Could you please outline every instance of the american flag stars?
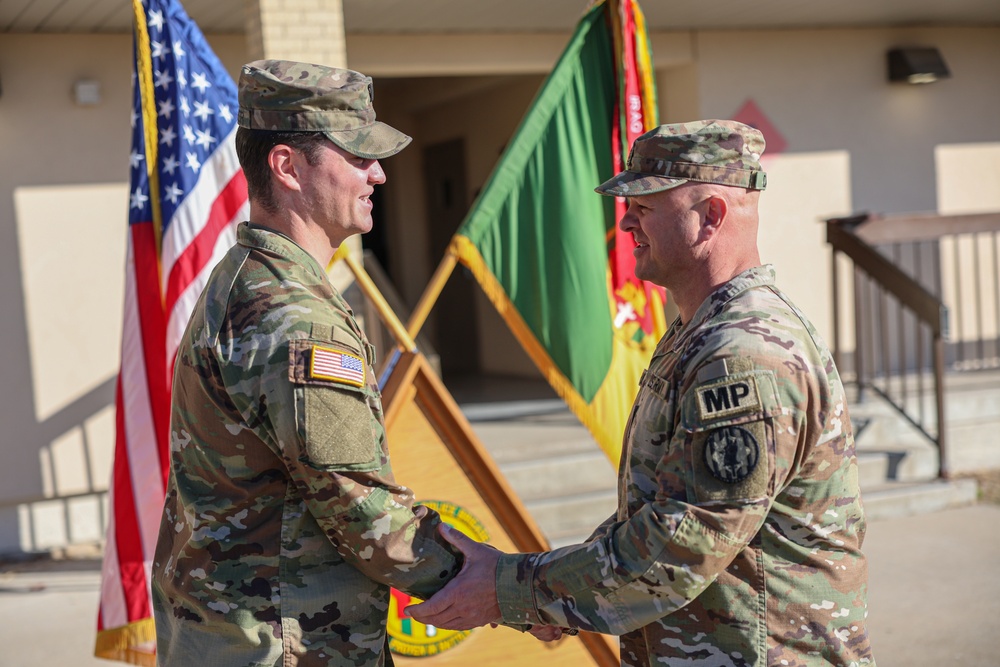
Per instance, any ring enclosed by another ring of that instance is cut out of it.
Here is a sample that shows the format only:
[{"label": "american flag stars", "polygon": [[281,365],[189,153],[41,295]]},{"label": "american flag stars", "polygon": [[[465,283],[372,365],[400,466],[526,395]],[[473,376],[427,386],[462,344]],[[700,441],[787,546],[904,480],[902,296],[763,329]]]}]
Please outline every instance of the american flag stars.
[{"label": "american flag stars", "polygon": [[[236,89],[224,71],[220,77],[218,62],[207,62],[202,55],[208,50],[201,36],[194,37],[186,31],[179,30],[170,9],[148,8],[159,3],[144,0],[148,30],[155,114],[158,181],[164,233],[169,226],[175,211],[182,206],[186,195],[193,191],[201,170],[235,128]],[[136,103],[132,119],[133,145],[140,147],[130,158],[133,177],[130,189],[130,223],[151,220],[148,165],[141,138],[145,136],[144,124],[148,119],[143,116],[138,89],[133,94]],[[133,71],[134,86],[138,78]]]}]

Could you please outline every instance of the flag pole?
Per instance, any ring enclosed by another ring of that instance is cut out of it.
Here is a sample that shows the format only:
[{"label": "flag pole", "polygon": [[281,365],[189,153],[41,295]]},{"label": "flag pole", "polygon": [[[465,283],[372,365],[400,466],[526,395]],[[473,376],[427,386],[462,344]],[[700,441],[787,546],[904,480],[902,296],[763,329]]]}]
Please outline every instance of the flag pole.
[{"label": "flag pole", "polygon": [[407,351],[415,351],[417,347],[413,337],[408,332],[360,262],[354,258],[347,248],[347,244],[342,244],[332,258],[328,266],[328,270],[337,260],[343,260],[356,279],[361,290],[371,301],[383,321],[390,330],[397,343]]},{"label": "flag pole", "polygon": [[[156,168],[159,148],[156,105],[154,92],[153,69],[149,34],[142,0],[133,0],[133,25],[135,32],[135,49],[137,84],[140,91],[141,112],[144,134],[145,156],[145,167],[149,181],[149,193],[156,250],[157,272],[162,281],[162,245],[163,225],[158,172]],[[162,306],[166,295],[161,290],[160,301]]]},{"label": "flag pole", "polygon": [[409,335],[415,338],[425,322],[455,267],[457,262],[457,255],[450,243],[447,249],[446,253],[420,298],[407,324],[406,329]]}]

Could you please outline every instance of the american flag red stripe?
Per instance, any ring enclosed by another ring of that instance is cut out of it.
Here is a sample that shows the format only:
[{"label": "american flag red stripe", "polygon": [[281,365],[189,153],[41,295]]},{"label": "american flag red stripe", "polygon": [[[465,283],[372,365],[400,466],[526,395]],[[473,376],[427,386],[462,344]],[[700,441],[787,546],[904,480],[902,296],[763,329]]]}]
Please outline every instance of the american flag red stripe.
[{"label": "american flag red stripe", "polygon": [[[232,230],[239,221],[247,217],[246,202],[246,179],[235,160],[235,150],[233,150],[233,164],[227,165],[233,173],[212,203],[204,224],[173,264],[166,286],[165,309],[170,315],[167,325],[167,358],[172,360],[191,311],[215,265],[233,243]],[[173,368],[168,368],[171,378]]]},{"label": "american flag red stripe", "polygon": [[[112,481],[108,495],[109,511],[95,655],[132,664],[155,666],[155,634],[151,612],[150,573],[161,516],[169,463],[169,398],[174,355],[193,307],[213,267],[235,240],[235,224],[248,215],[246,184],[235,154],[236,87],[177,0],[132,0],[136,16],[136,69],[150,68],[146,85],[140,75],[134,96],[128,247],[120,374],[116,395],[116,443]],[[147,139],[145,129],[155,128]]]},{"label": "american flag red stripe", "polygon": [[[136,428],[149,429],[149,435],[155,438],[159,470],[142,468],[143,476],[150,479],[155,471],[159,473],[157,489],[162,493],[167,473],[167,437],[169,426],[169,407],[170,379],[168,375],[164,332],[166,323],[164,308],[159,298],[159,278],[155,239],[151,222],[130,225],[131,257],[127,262],[127,283],[130,278],[134,282],[133,305],[126,304],[126,309],[133,307],[137,309],[138,321],[131,322],[133,330],[128,335],[139,332],[139,340],[129,341],[129,348],[123,346],[122,375],[126,378],[129,400],[140,400],[146,395],[149,407],[148,417],[143,409],[143,423],[138,426],[135,410],[126,409],[127,439]],[[134,360],[124,358],[125,353],[132,350],[134,346],[141,346],[143,362],[140,367]],[[149,455],[145,447],[130,456],[130,460]],[[120,411],[127,404],[121,404],[115,407]],[[135,375],[141,370],[144,378]],[[144,431],[139,438],[148,437]],[[152,424],[144,423],[148,418]],[[123,331],[123,345],[126,335]]]}]

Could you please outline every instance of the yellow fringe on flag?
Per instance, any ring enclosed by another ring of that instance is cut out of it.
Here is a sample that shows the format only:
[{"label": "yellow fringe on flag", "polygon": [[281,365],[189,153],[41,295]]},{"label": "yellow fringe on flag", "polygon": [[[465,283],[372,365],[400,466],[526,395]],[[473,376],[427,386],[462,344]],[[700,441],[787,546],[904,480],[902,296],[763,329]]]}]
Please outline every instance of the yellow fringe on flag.
[{"label": "yellow fringe on flag", "polygon": [[[155,642],[156,641],[154,620],[150,618],[145,618],[120,627],[104,630],[98,633],[95,646],[95,657],[122,662],[143,667],[156,667]],[[135,646],[150,645],[150,652],[135,649]]]}]

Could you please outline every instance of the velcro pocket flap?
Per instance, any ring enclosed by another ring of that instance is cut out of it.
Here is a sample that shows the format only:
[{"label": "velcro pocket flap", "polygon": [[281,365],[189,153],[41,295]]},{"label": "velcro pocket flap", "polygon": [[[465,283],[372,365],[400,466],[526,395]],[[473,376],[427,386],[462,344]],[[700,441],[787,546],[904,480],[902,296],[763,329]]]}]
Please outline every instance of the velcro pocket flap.
[{"label": "velcro pocket flap", "polygon": [[373,469],[379,465],[378,456],[379,446],[375,419],[368,401],[368,389],[364,384],[366,369],[363,358],[357,351],[337,342],[303,339],[290,342],[290,378],[295,385],[296,417],[298,429],[305,446],[305,454],[308,462],[316,466],[361,470]]}]

